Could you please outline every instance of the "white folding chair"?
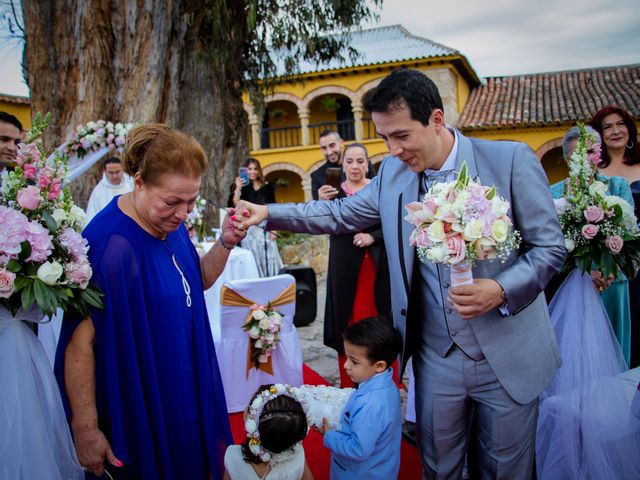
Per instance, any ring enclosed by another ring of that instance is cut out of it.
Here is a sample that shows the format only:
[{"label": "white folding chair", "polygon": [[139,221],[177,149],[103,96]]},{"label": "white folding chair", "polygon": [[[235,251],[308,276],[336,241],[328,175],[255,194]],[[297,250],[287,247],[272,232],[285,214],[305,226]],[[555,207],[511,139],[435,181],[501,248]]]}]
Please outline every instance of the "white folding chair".
[{"label": "white folding chair", "polygon": [[[295,299],[290,303],[274,307],[283,316],[279,343],[272,353],[273,375],[252,367],[247,374],[247,353],[249,346],[249,337],[242,327],[250,311],[250,305],[237,306],[225,305],[224,295],[221,293],[220,322],[221,335],[219,340],[214,340],[217,357],[224,386],[228,412],[238,412],[244,409],[259,386],[272,383],[284,383],[294,386],[302,385],[302,356],[299,338],[293,322],[295,310]],[[289,274],[272,277],[224,282],[224,286],[232,290],[253,303],[264,305],[275,299],[286,289],[295,283],[295,278]]]}]

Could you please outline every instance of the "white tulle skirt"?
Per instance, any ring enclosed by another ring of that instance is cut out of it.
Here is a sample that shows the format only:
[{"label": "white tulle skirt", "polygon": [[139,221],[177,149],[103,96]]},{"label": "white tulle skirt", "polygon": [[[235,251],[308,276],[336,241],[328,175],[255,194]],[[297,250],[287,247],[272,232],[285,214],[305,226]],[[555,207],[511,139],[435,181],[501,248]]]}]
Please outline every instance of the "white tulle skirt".
[{"label": "white tulle skirt", "polygon": [[[23,480],[38,479],[57,480],[84,479],[84,474],[78,462],[57,386],[49,361],[40,342],[25,324],[11,316],[4,307],[0,307],[0,479],[19,479]],[[37,322],[42,319],[42,312],[35,311],[29,316],[19,316],[27,321]]]},{"label": "white tulle skirt", "polygon": [[[640,474],[628,476],[629,471],[636,471],[640,463],[637,450],[640,431],[640,423],[631,413],[631,401],[637,384],[616,376],[627,370],[622,353],[599,295],[590,277],[574,269],[563,283],[551,302],[549,309],[552,323],[556,334],[563,364],[541,396],[536,445],[537,476],[541,479],[587,479],[640,478]],[[633,458],[627,456],[631,451],[628,445],[634,445],[635,451]]]}]

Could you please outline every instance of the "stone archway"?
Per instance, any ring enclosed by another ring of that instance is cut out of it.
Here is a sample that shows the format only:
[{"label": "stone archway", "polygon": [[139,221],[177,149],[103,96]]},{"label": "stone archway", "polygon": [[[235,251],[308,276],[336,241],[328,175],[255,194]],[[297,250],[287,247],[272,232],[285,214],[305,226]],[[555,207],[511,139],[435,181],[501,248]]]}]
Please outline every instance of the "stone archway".
[{"label": "stone archway", "polygon": [[324,95],[329,94],[337,94],[345,96],[350,99],[352,105],[355,103],[359,103],[358,97],[356,95],[353,91],[341,86],[333,85],[327,85],[314,90],[310,92],[303,98],[304,106],[308,109],[312,101],[317,98]]},{"label": "stone archway", "polygon": [[299,202],[306,201],[307,197],[307,189],[310,195],[310,183],[307,178],[308,176],[305,171],[296,165],[289,163],[280,162],[269,165],[263,168],[263,173],[266,180],[273,181],[279,181],[276,184],[276,202]]},{"label": "stone archway", "polygon": [[535,152],[535,153],[539,160],[542,160],[545,154],[557,147],[561,147],[563,138],[558,138],[549,141],[540,146]]}]

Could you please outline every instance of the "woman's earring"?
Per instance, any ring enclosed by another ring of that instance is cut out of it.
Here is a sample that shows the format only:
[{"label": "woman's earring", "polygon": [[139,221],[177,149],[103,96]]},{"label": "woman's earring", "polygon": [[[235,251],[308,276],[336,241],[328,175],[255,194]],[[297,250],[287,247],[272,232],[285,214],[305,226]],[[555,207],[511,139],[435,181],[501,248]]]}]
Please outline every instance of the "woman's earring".
[{"label": "woman's earring", "polygon": [[632,140],[630,138],[626,146],[626,148],[630,150],[633,149],[634,145]]}]

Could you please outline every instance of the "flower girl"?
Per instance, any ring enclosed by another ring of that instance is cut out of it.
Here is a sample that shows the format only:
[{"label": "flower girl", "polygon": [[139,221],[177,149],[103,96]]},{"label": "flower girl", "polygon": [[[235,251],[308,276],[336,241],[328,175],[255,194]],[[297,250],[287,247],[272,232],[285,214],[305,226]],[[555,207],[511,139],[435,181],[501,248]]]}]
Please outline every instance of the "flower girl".
[{"label": "flower girl", "polygon": [[275,385],[265,385],[259,388],[245,411],[245,428],[247,437],[242,445],[233,445],[228,447],[224,459],[225,471],[223,480],[314,480],[307,463],[301,441],[307,434],[308,428],[306,414],[293,388],[287,385],[277,384]]}]

